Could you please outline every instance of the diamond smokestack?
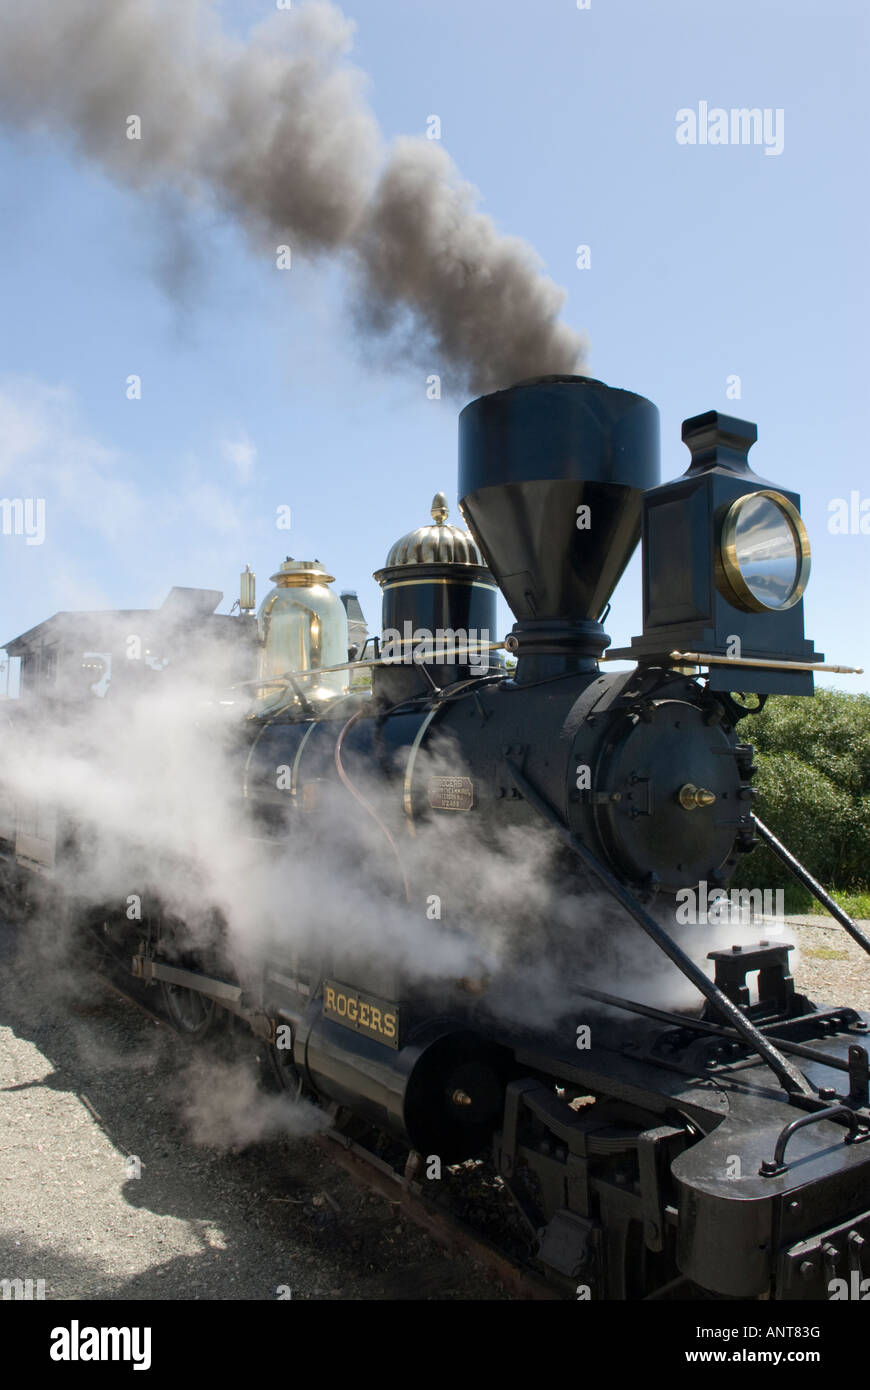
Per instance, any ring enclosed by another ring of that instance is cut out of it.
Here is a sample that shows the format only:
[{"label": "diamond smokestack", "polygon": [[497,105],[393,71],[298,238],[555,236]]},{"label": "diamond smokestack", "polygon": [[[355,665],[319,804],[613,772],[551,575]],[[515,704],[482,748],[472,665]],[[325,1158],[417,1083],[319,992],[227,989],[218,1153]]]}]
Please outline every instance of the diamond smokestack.
[{"label": "diamond smokestack", "polygon": [[640,536],[641,493],[659,482],[659,418],[657,408],[643,397],[586,377],[557,376],[536,379],[475,399],[461,412],[459,424],[459,492],[462,513],[517,620],[509,643],[520,657],[516,678],[526,680],[590,666],[610,642],[599,620]]}]

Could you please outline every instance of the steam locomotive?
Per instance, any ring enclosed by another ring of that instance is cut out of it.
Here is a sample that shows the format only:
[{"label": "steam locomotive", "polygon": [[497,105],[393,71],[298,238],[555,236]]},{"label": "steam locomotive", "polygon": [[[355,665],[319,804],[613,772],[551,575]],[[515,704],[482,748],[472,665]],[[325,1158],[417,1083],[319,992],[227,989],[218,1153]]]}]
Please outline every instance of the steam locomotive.
[{"label": "steam locomotive", "polygon": [[[344,847],[364,883],[341,932],[334,925],[305,952],[273,939],[266,962],[240,970],[216,948],[206,955],[158,910],[132,931],[119,912],[108,929],[131,954],[135,979],[160,989],[176,1026],[198,1038],[223,1014],[243,1019],[263,1041],[279,1085],[328,1108],[336,1129],[356,1140],[383,1134],[413,1158],[490,1161],[526,1235],[532,1267],[566,1294],[609,1300],[648,1298],[828,1299],[841,1280],[870,1281],[870,1121],[866,1017],[849,1006],[819,1006],[795,991],[786,944],[761,941],[711,951],[714,977],[682,945],[674,919],[677,894],[705,883],[721,891],[760,836],[870,952],[870,943],[753,813],[753,750],[741,732],[770,693],[809,696],[824,659],[804,637],[803,600],[811,554],[797,495],[756,475],[747,462],[756,427],[713,411],[683,423],[691,463],[683,476],[660,485],[658,411],[647,399],[582,376],[535,379],[472,401],[459,416],[459,496],[465,529],[448,524],[445,499],[436,496],[431,523],[399,540],[376,575],[383,592],[382,632],[348,651],[347,613],[321,563],[287,559],[259,613],[259,665],[252,706],[239,732],[237,793],[256,836],[278,856],[306,857],[337,822],[359,828]],[[396,922],[437,898],[431,941],[462,943],[456,959],[472,959],[477,913],[485,910],[451,871],[451,854],[468,844],[482,861],[514,834],[541,846],[541,873],[559,882],[552,915],[536,920],[517,885],[514,962],[501,969],[408,971],[393,932],[380,951],[358,949],[352,918],[361,911]],[[584,967],[591,949],[616,929],[649,941],[691,985],[698,1006],[672,1010],[591,986]],[[603,627],[609,598],[641,539],[644,631],[616,653]],[[510,1009],[503,1000],[546,968],[576,1004]],[[493,639],[499,590],[517,620],[503,644]],[[635,663],[630,670],[606,671],[611,658]],[[323,915],[338,910],[325,887]],[[288,901],[288,913],[318,910]]]}]

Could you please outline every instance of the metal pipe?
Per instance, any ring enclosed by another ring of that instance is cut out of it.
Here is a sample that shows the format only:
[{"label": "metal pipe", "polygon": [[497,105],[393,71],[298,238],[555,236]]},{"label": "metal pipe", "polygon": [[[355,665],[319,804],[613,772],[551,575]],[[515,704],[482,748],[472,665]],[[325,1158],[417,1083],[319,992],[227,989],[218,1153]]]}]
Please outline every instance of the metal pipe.
[{"label": "metal pipe", "polygon": [[866,952],[870,955],[870,939],[858,926],[855,921],[846,914],[804,867],[786,848],[757,816],[754,816],[755,825],[762,839],[791,871],[794,875],[816,898]]},{"label": "metal pipe", "polygon": [[[574,986],[576,992],[597,1002],[675,1026],[730,1041],[737,1039],[736,1030],[702,1019],[681,1015],[586,987]],[[817,1062],[832,1069],[848,1073],[850,1069],[847,1061],[813,1049],[804,1045],[776,1039],[779,1050],[788,1055],[793,1055]]]},{"label": "metal pipe", "polygon": [[812,671],[830,672],[844,674],[863,674],[863,669],[831,664],[798,662],[789,660],[733,657],[707,653],[671,651],[669,655],[674,661],[699,665],[728,665],[779,670]]},{"label": "metal pipe", "polygon": [[394,854],[403,884],[406,901],[411,902],[410,887],[398,846],[392,834],[372,804],[351,781],[344,767],[341,755],[344,739],[350,728],[366,714],[366,710],[359,710],[350,716],[337,737],[334,752],[334,760],[337,773],[342,783],[379,827],[387,840]]},{"label": "metal pipe", "polygon": [[[381,657],[346,662],[299,671],[287,672],[252,679],[234,683],[229,689],[237,689],[249,686],[265,686],[275,684],[287,684],[295,678],[309,678],[345,670],[354,670],[385,666],[408,665],[425,665],[424,661],[414,662]],[[483,653],[504,649],[505,642],[498,642],[474,644],[465,647],[447,649],[424,653],[425,659],[435,665],[442,664],[449,659],[479,655]]]}]

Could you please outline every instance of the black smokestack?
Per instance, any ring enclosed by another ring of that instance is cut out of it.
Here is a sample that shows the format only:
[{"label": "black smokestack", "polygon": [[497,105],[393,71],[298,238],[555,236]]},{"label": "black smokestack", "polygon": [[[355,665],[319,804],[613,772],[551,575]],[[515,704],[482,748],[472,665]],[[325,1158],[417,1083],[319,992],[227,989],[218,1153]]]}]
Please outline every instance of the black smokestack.
[{"label": "black smokestack", "polygon": [[448,155],[425,140],[401,140],[388,151],[362,94],[364,80],[345,60],[354,27],[334,5],[317,0],[274,14],[241,43],[223,31],[211,5],[200,0],[12,0],[0,11],[0,120],[25,127],[45,127],[68,134],[79,151],[124,184],[155,194],[180,193],[194,203],[210,200],[240,222],[262,247],[287,244],[308,254],[341,253],[346,260],[359,298],[358,321],[367,333],[402,337],[403,347],[442,371],[453,389],[490,391],[531,373],[576,371],[583,354],[583,338],[558,320],[565,294],[544,275],[529,244],[498,232],[490,218],[475,210],[475,191],[461,180]]},{"label": "black smokestack", "polygon": [[585,377],[556,377],[526,383],[474,400],[461,412],[459,430],[459,492],[461,510],[517,620],[513,646],[519,652],[518,680],[588,665],[610,642],[598,621],[640,537],[641,493],[659,481],[659,417],[656,407],[643,397]]}]

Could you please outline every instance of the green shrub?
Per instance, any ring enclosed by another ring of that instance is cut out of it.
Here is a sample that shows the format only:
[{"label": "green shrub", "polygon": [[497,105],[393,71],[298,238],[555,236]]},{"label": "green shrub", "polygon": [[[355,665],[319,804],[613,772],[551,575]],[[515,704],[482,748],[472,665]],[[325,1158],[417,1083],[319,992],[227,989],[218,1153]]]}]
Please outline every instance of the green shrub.
[{"label": "green shrub", "polygon": [[[755,746],[757,767],[757,814],[824,887],[857,894],[868,888],[868,848],[870,844],[870,695],[850,695],[822,689],[811,699],[776,697],[769,699],[762,713],[740,722],[741,737]],[[735,886],[787,887],[786,910],[801,911],[810,906],[811,898],[767,848],[760,845],[740,862]]]}]

